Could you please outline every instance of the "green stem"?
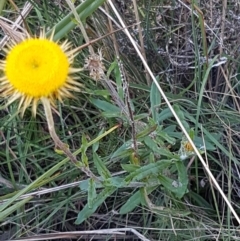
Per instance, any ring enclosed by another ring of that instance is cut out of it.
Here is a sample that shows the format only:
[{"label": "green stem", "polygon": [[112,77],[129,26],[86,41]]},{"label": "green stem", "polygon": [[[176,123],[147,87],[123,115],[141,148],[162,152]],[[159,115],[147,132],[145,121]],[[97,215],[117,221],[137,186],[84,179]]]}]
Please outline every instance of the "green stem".
[{"label": "green stem", "polygon": [[78,162],[76,158],[70,151],[66,144],[62,142],[56,133],[55,128],[55,127],[52,114],[51,107],[50,103],[48,99],[44,97],[42,97],[41,100],[43,104],[46,117],[48,126],[49,132],[55,144],[56,148],[60,148],[70,159],[76,166]]},{"label": "green stem", "polygon": [[50,101],[46,97],[42,97],[41,100],[44,107],[44,109],[48,125],[49,132],[55,144],[56,148],[58,148],[63,151],[66,155],[72,162],[75,166],[79,168],[88,176],[92,178],[96,181],[100,182],[100,179],[93,174],[89,169],[89,168],[84,166],[82,163],[77,160],[76,156],[73,155],[70,151],[67,145],[61,141],[57,134],[56,134],[54,122],[51,109]]}]

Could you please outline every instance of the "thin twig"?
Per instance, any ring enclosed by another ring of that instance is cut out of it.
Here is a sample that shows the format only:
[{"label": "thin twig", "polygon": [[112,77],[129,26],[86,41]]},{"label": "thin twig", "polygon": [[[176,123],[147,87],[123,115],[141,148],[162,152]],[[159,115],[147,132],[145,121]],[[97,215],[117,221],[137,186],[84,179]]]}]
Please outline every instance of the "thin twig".
[{"label": "thin twig", "polygon": [[133,26],[137,25],[140,23],[135,23],[137,24],[130,25],[123,28],[122,28],[115,30],[114,31],[100,37],[93,40],[91,40],[87,43],[80,46],[74,49],[74,53],[80,52],[83,49],[96,42],[97,42],[102,39],[117,32],[126,29],[124,28],[129,28]]}]

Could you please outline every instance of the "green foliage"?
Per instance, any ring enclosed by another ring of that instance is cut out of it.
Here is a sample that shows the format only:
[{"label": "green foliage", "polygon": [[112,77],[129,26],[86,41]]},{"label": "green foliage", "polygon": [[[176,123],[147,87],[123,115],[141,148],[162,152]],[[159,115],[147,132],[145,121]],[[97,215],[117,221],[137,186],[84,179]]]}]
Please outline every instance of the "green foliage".
[{"label": "green foliage", "polygon": [[[141,204],[144,205],[146,204],[146,201],[144,196],[141,190],[141,189],[132,194],[131,196],[126,202],[120,209],[119,213],[122,214],[126,214],[132,211]],[[147,190],[147,194],[151,194],[157,187],[158,186],[154,186],[152,187],[146,188]]]},{"label": "green foliage", "polygon": [[78,214],[77,219],[75,222],[76,224],[80,224],[92,215],[97,209],[106,199],[108,197],[117,189],[114,187],[111,188],[105,188],[104,190],[97,194],[97,196],[92,200],[91,201],[91,207],[89,204],[84,206],[84,207]]},{"label": "green foliage", "polygon": [[157,118],[159,111],[159,110],[161,103],[161,96],[158,89],[157,88],[155,83],[153,82],[151,86],[150,97],[150,101],[152,116],[153,120],[157,122],[158,121]]},{"label": "green foliage", "polygon": [[[72,20],[74,19],[73,13],[70,13],[62,19],[59,23],[54,26],[55,33],[54,35],[54,39],[55,41],[61,39],[75,27],[76,27],[76,22]],[[105,0],[87,0],[77,6],[76,8],[76,12],[77,12],[82,22],[83,21],[84,22],[85,21],[87,17],[91,16],[95,10],[105,2]],[[47,34],[51,35],[52,30],[47,33]]]},{"label": "green foliage", "polygon": [[[216,240],[216,233],[219,240],[232,240],[237,237],[236,222],[196,156],[189,142],[182,132],[154,82],[149,81],[148,75],[127,37],[119,27],[117,18],[108,5],[108,9],[103,4],[105,0],[67,1],[30,1],[33,7],[28,16],[23,16],[25,26],[32,35],[38,34],[40,29],[45,29],[49,37],[54,29],[54,40],[69,40],[74,47],[85,46],[75,58],[75,66],[84,69],[73,76],[82,84],[80,93],[75,94],[74,99],[66,100],[62,103],[56,103],[53,109],[56,132],[78,159],[78,163],[74,166],[64,155],[62,151],[55,148],[47,129],[44,115],[41,104],[36,119],[32,117],[29,110],[23,120],[19,117],[16,103],[6,108],[3,100],[0,110],[0,147],[0,223],[1,231],[11,235],[12,239],[28,238],[27,235],[67,231],[109,229],[129,226],[143,234],[150,240]],[[207,1],[195,1],[185,6],[176,1],[137,1],[140,24],[132,27],[132,23],[138,23],[132,1],[114,1],[135,40],[146,55],[146,60],[180,120],[207,163],[210,170],[220,183],[237,212],[239,174],[238,170],[239,158],[239,110],[238,97],[240,93],[239,82],[239,59],[236,54],[238,48],[235,42],[228,38],[229,23],[239,30],[236,11],[230,1],[225,8],[220,1],[213,7],[227,11],[228,21],[220,28],[212,28],[212,20],[219,18],[216,11],[208,8]],[[106,68],[105,75],[98,80],[91,79],[88,71],[83,68],[86,60],[91,54],[90,45],[96,54],[101,48],[103,56],[102,62]],[[27,0],[12,1],[17,5],[18,9],[10,1],[2,0],[0,6],[1,22],[4,18],[15,21]],[[99,40],[88,45],[67,2],[72,2],[90,41]],[[119,30],[113,34],[109,23],[110,19],[114,20],[113,31]],[[79,169],[86,168],[88,176]],[[140,28],[144,37],[139,37]],[[1,232],[0,239],[6,240]],[[209,11],[213,19],[209,20]],[[9,36],[15,33],[10,31]]]}]

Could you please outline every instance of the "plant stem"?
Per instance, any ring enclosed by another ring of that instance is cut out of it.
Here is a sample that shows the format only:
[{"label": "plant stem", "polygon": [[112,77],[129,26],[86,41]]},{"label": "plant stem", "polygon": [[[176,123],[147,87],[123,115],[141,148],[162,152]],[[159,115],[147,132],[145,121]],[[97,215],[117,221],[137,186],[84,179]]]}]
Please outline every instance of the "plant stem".
[{"label": "plant stem", "polygon": [[66,144],[62,142],[56,133],[55,128],[55,127],[52,114],[51,107],[49,100],[47,98],[43,97],[41,100],[43,104],[46,117],[48,126],[49,132],[55,144],[56,149],[57,148],[59,148],[68,156],[72,162],[76,165],[78,162],[76,158],[70,151]]},{"label": "plant stem", "polygon": [[66,144],[62,142],[56,133],[55,128],[54,122],[52,114],[50,101],[45,97],[42,97],[41,100],[44,107],[44,109],[48,125],[49,133],[55,144],[55,147],[58,148],[63,151],[66,155],[72,162],[75,166],[79,168],[88,176],[94,179],[95,181],[100,182],[100,179],[93,174],[90,169],[77,160],[76,156],[73,155]]}]

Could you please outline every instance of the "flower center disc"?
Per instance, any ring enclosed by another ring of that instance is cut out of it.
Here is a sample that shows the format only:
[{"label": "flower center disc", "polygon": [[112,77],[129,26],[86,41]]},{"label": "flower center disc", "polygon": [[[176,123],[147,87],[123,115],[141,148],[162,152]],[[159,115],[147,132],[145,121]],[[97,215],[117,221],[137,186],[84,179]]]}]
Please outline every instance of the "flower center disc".
[{"label": "flower center disc", "polygon": [[59,45],[47,39],[27,39],[13,47],[9,52],[7,56],[6,62],[5,73],[9,81],[16,90],[29,96],[38,98],[44,96],[48,96],[52,94],[61,87],[62,87],[67,80],[68,75],[69,71],[69,62],[68,57],[63,51]]}]

